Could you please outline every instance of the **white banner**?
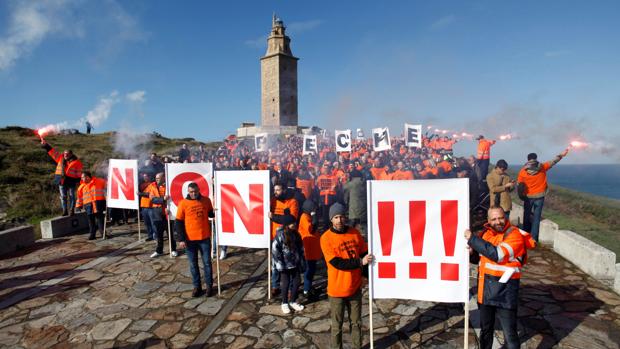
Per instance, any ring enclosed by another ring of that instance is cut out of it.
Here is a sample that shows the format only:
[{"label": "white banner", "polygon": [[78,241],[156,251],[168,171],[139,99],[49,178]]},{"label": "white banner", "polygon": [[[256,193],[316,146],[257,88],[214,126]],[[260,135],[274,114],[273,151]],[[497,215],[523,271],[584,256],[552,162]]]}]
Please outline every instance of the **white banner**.
[{"label": "white banner", "polygon": [[219,245],[255,248],[269,248],[271,235],[269,215],[270,207],[270,198],[269,171],[215,171],[216,205],[218,209],[216,215],[217,232]]},{"label": "white banner", "polygon": [[169,202],[170,214],[170,220],[176,219],[177,207],[181,200],[185,198],[188,194],[187,190],[189,183],[194,182],[198,185],[201,195],[209,197],[213,203],[213,196],[212,192],[213,184],[213,170],[212,163],[166,163],[166,191],[170,198]]},{"label": "white banner", "polygon": [[318,154],[317,137],[316,135],[304,135],[303,142],[303,155],[312,154]]},{"label": "white banner", "polygon": [[421,148],[422,146],[422,125],[413,125],[405,123],[405,133],[404,131],[405,138],[405,142],[406,146],[412,147],[416,147]]},{"label": "white banner", "polygon": [[107,207],[114,208],[139,209],[138,184],[138,171],[137,160],[129,160],[109,159],[107,190]]},{"label": "white banner", "polygon": [[268,138],[268,134],[266,133],[261,133],[259,134],[255,134],[255,148],[257,152],[264,152],[268,150],[268,142],[267,144]]},{"label": "white banner", "polygon": [[391,144],[390,142],[389,129],[386,127],[382,128],[372,128],[373,144],[373,150],[377,151],[391,150]]},{"label": "white banner", "polygon": [[467,302],[469,293],[469,256],[466,241],[462,233],[469,227],[469,183],[467,179],[440,179],[416,181],[368,181],[369,245],[369,252],[375,255],[376,261],[371,268],[370,275],[372,282],[371,294],[373,299],[390,298],[420,300],[438,302]]},{"label": "white banner", "polygon": [[351,152],[351,131],[350,129],[348,130],[336,130],[335,133],[336,152]]}]

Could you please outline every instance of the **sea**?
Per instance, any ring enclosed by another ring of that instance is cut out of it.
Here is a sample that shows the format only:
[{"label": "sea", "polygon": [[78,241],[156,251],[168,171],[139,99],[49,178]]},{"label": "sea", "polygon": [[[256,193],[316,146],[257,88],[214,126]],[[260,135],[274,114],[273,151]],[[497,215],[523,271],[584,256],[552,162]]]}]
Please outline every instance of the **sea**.
[{"label": "sea", "polygon": [[[551,169],[547,174],[549,183],[577,191],[584,192],[613,199],[620,200],[620,164],[589,164],[585,165],[577,164],[558,164]],[[511,167],[515,172],[520,169]]]}]

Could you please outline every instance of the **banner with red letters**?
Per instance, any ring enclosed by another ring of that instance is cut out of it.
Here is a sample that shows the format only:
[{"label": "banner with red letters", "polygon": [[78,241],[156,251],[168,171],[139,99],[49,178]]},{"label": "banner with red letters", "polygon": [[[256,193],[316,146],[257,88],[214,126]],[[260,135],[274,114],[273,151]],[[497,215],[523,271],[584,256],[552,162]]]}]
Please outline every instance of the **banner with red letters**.
[{"label": "banner with red letters", "polygon": [[218,241],[219,245],[234,246],[253,248],[269,248],[270,242],[270,222],[269,218],[270,202],[269,171],[215,171],[215,190],[217,211],[216,218]]},{"label": "banner with red letters", "polygon": [[138,169],[137,160],[109,159],[107,190],[107,198],[106,196],[107,207],[114,208],[135,209],[139,209],[138,184]]},{"label": "banner with red letters", "polygon": [[213,168],[212,163],[166,163],[166,193],[170,198],[169,203],[170,217],[173,221],[176,217],[177,207],[181,200],[187,197],[188,193],[188,185],[192,182],[196,183],[202,196],[209,197],[213,203],[213,196],[212,192],[213,184]]},{"label": "banner with red letters", "polygon": [[469,286],[469,255],[463,232],[469,228],[469,183],[467,179],[440,179],[434,180],[380,181],[368,181],[369,247],[369,252],[375,255],[376,262],[372,266],[370,273],[372,286],[371,295],[374,299],[388,298],[420,300],[438,302],[468,302]]}]

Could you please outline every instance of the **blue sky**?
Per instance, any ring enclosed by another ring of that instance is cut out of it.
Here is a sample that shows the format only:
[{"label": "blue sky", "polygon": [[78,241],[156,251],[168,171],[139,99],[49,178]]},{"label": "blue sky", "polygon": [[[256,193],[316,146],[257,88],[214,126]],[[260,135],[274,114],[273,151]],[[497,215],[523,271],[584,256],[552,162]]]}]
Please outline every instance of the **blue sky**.
[{"label": "blue sky", "polygon": [[[0,116],[2,125],[41,126],[50,123],[77,124],[86,117],[97,119],[96,131],[125,129],[134,132],[157,131],[169,137],[191,137],[206,141],[220,139],[232,132],[244,121],[260,122],[260,57],[265,53],[272,13],[276,12],[286,25],[294,54],[299,58],[299,123],[337,129],[389,126],[393,135],[401,133],[403,122],[430,124],[439,128],[485,135],[489,138],[513,132],[521,139],[498,144],[492,151],[493,158],[503,157],[513,164],[524,162],[525,155],[533,150],[546,159],[561,151],[574,138],[591,142],[591,150],[574,152],[565,162],[588,163],[620,162],[620,81],[620,1],[392,1],[388,2],[354,1],[239,1],[217,2],[193,1],[100,1],[58,0],[42,2],[0,1]],[[456,146],[459,154],[473,153],[475,142],[465,141]]]}]

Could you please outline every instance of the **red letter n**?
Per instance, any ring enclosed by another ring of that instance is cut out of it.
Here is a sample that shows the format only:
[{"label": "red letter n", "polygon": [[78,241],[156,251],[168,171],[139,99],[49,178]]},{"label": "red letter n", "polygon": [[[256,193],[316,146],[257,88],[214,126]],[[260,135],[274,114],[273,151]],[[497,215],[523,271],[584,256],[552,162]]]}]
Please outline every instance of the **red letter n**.
[{"label": "red letter n", "polygon": [[133,201],[135,196],[135,189],[134,180],[133,169],[129,168],[125,169],[125,176],[126,182],[122,177],[118,168],[113,168],[112,178],[111,185],[111,199],[119,199],[119,193],[118,189],[119,185],[124,195],[127,200]]},{"label": "red letter n", "polygon": [[234,211],[236,211],[249,234],[264,234],[264,221],[263,184],[249,184],[250,199],[249,208],[245,205],[245,203],[234,184],[221,184],[221,205],[222,229],[224,233],[235,233],[234,220]]}]

